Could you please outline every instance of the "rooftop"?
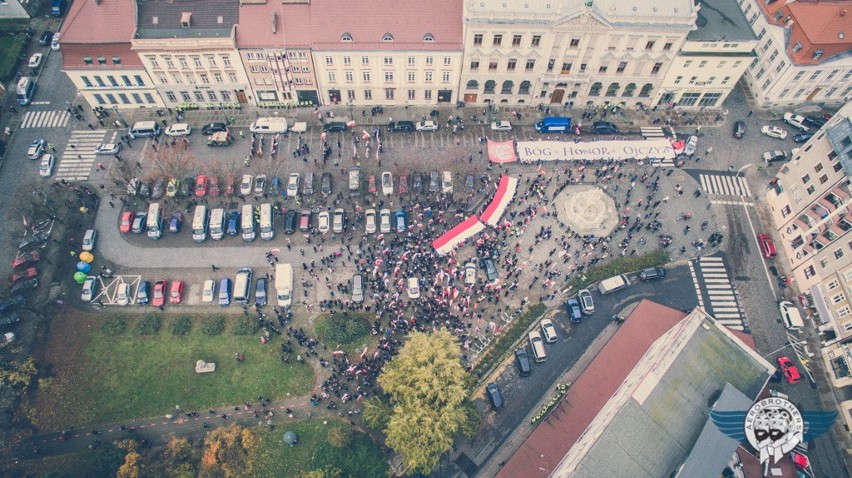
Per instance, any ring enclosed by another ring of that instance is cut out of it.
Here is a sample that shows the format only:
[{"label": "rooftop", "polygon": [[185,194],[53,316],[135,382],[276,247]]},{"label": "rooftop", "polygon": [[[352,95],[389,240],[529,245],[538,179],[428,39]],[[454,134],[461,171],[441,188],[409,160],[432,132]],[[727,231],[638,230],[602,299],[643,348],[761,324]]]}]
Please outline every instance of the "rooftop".
[{"label": "rooftop", "polygon": [[843,44],[852,45],[852,17],[849,11],[852,6],[852,2],[846,1],[839,1],[831,2],[820,1],[816,2],[789,2],[787,6],[794,21],[801,29],[807,38],[814,44],[824,45],[831,44]]},{"label": "rooftop", "polygon": [[161,38],[228,37],[239,18],[239,2],[232,0],[138,0],[138,22],[136,26],[136,38]]},{"label": "rooftop", "polygon": [[273,0],[264,4],[249,4],[243,3],[239,8],[239,24],[237,28],[237,42],[238,48],[269,48],[273,47],[284,48],[298,46],[310,47],[312,33],[310,11],[311,6],[307,4],[284,4]]},{"label": "rooftop", "polygon": [[78,0],[72,2],[61,30],[62,46],[73,43],[90,44],[129,43],[135,27],[135,1],[129,0]]},{"label": "rooftop", "polygon": [[700,8],[696,22],[696,29],[687,34],[687,40],[698,41],[746,41],[757,40],[747,20],[741,10],[736,0],[701,0]]},{"label": "rooftop", "polygon": [[18,0],[6,0],[0,3],[0,19],[9,20],[13,20],[17,19],[24,20],[28,20],[30,17],[25,9]]},{"label": "rooftop", "polygon": [[660,23],[666,23],[672,20],[690,20],[694,12],[692,0],[656,0],[652,2],[641,0],[595,0],[589,7],[582,0],[556,0],[532,2],[528,0],[468,0],[464,12],[470,17],[477,17],[479,21],[488,21],[489,16],[499,17],[504,14],[515,19],[519,17],[534,21],[561,21],[579,16],[585,12],[589,12],[607,21],[627,23],[634,19],[638,23],[657,23],[654,19],[659,19]]}]

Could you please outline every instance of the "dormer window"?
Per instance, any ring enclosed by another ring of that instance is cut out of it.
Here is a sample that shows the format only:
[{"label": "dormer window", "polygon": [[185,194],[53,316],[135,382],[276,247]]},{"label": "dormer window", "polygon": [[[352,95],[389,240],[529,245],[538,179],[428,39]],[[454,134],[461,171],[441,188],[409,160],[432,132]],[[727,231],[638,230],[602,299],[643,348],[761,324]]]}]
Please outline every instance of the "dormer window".
[{"label": "dormer window", "polygon": [[341,37],[341,42],[352,42],[353,40],[352,36],[348,33],[344,33]]},{"label": "dormer window", "polygon": [[803,47],[802,43],[798,42],[797,42],[793,45],[792,50],[793,51],[791,52],[796,53],[802,49]]},{"label": "dormer window", "polygon": [[434,42],[434,36],[430,33],[426,33],[423,38],[423,42]]},{"label": "dormer window", "polygon": [[182,12],[181,15],[181,19],[180,23],[183,28],[189,28],[191,25],[191,12]]},{"label": "dormer window", "polygon": [[812,56],[813,61],[814,60],[817,60],[821,58],[824,54],[824,50],[818,49],[820,50],[815,50]]},{"label": "dormer window", "polygon": [[83,60],[86,65],[91,65],[93,62],[93,58],[91,57],[84,57]]},{"label": "dormer window", "polygon": [[382,39],[383,42],[392,42],[394,41],[393,36],[389,33],[385,33]]},{"label": "dormer window", "polygon": [[105,65],[106,63],[106,58],[101,56],[97,58],[98,63],[101,65]]}]

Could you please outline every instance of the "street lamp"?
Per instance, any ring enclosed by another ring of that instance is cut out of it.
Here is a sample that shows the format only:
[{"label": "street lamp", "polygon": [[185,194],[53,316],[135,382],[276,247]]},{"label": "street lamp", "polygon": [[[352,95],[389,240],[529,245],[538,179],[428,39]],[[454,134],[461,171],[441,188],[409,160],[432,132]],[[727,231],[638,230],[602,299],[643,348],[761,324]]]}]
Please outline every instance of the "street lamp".
[{"label": "street lamp", "polygon": [[807,343],[804,339],[800,341],[789,341],[783,346],[764,355],[763,354],[763,358],[768,358],[768,357],[773,355],[780,351],[792,346],[805,345],[807,345]]}]

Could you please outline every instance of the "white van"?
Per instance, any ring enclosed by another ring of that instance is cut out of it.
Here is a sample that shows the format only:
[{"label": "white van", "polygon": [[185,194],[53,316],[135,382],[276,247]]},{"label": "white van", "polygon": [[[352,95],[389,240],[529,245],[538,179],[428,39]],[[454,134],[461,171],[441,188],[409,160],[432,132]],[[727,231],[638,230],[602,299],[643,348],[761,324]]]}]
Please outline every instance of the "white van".
[{"label": "white van", "polygon": [[360,169],[354,168],[349,170],[349,191],[351,196],[355,196],[360,194]]},{"label": "white van", "polygon": [[16,86],[17,101],[19,105],[24,106],[30,103],[35,92],[36,88],[36,82],[27,77],[22,77],[18,82]]},{"label": "white van", "polygon": [[207,207],[203,205],[198,205],[195,209],[193,217],[192,228],[192,237],[195,242],[204,242],[207,237],[207,230],[208,220]]},{"label": "white van", "polygon": [[146,229],[148,238],[155,240],[159,239],[162,234],[162,226],[163,220],[162,220],[160,204],[158,203],[152,203],[149,205],[146,223]]},{"label": "white van", "polygon": [[209,226],[211,239],[215,240],[219,240],[223,239],[225,232],[225,210],[221,208],[212,209],[211,213]]},{"label": "white van", "polygon": [[234,284],[234,293],[233,298],[236,303],[245,304],[249,302],[251,290],[251,286],[252,270],[249,268],[241,268],[237,273]]},{"label": "white van", "polygon": [[544,343],[542,338],[540,334],[537,330],[532,330],[534,331],[529,332],[528,337],[535,361],[536,362],[543,362],[547,360],[547,355],[544,347]]},{"label": "white van", "polygon": [[270,203],[263,203],[260,207],[260,237],[264,240],[271,240],[274,236],[274,224],[272,207]]},{"label": "white van", "polygon": [[255,122],[251,123],[249,130],[253,133],[286,133],[288,130],[288,123],[285,118],[271,117],[264,117],[262,118],[258,118]]},{"label": "white van", "polygon": [[352,286],[352,301],[356,303],[362,303],[364,300],[364,279],[363,275],[359,274],[355,274],[353,277]]},{"label": "white van", "polygon": [[242,206],[241,217],[241,230],[242,238],[246,241],[253,241],[255,238],[255,223],[253,206],[250,204],[246,204]]},{"label": "white van", "polygon": [[160,125],[154,121],[141,121],[136,123],[129,129],[128,133],[132,138],[149,137],[156,137],[160,135],[161,131]]},{"label": "white van", "polygon": [[622,275],[615,276],[601,281],[598,286],[599,291],[603,295],[623,289],[627,287],[631,284],[627,276],[622,274]]},{"label": "white van", "polygon": [[292,302],[293,282],[293,269],[291,264],[276,264],[275,271],[275,284],[277,300],[279,306],[290,306]]},{"label": "white van", "polygon": [[786,329],[791,331],[800,332],[804,327],[804,323],[799,310],[794,304],[788,301],[781,301],[779,304],[779,309],[782,316],[783,323]]}]

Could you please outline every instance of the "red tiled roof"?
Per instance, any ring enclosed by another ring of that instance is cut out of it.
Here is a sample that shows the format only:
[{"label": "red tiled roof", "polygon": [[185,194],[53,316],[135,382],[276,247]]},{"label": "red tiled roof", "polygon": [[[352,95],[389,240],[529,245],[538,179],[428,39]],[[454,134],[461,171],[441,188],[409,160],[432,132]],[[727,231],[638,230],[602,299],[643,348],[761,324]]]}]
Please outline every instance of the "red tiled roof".
[{"label": "red tiled roof", "polygon": [[790,12],[796,25],[801,28],[806,37],[814,44],[824,45],[829,44],[844,44],[852,46],[852,11],[852,2],[845,1],[841,2],[793,2],[786,5]]},{"label": "red tiled roof", "polygon": [[644,299],[629,316],[625,322],[568,390],[563,400],[545,421],[539,425],[498,473],[498,478],[529,477],[547,477],[555,468],[592,422],[606,403],[621,385],[653,343],[687,315],[682,312]]},{"label": "red tiled roof", "polygon": [[[323,0],[312,3],[310,7],[310,24],[313,47],[318,50],[441,50],[450,51],[462,49],[463,35],[463,15],[462,0]],[[348,33],[353,37],[353,42],[340,42],[342,33]],[[394,42],[382,42],[383,36],[388,32],[393,36]],[[426,33],[433,34],[434,42],[422,42]]]},{"label": "red tiled roof", "polygon": [[136,28],[136,0],[100,0],[99,6],[95,0],[74,0],[61,30],[61,41],[64,52],[66,43],[112,43],[129,42]]},{"label": "red tiled roof", "polygon": [[[99,70],[134,69],[143,69],[144,65],[136,52],[131,50],[131,43],[108,43],[88,44],[72,43],[62,45],[62,68],[66,70],[72,69]],[[97,57],[104,57],[107,61],[105,65],[98,64]],[[94,59],[91,65],[87,65],[83,59],[87,57]],[[112,60],[114,56],[120,58],[120,65],[115,65]]]},{"label": "red tiled roof", "polygon": [[[307,4],[294,4],[286,5],[271,0],[265,4],[244,4],[239,7],[239,23],[237,27],[237,48],[276,48],[309,47],[311,40],[311,19],[310,12],[311,6]],[[273,34],[272,21],[273,12],[276,19],[276,28]]]}]

